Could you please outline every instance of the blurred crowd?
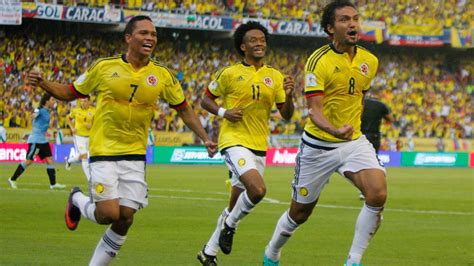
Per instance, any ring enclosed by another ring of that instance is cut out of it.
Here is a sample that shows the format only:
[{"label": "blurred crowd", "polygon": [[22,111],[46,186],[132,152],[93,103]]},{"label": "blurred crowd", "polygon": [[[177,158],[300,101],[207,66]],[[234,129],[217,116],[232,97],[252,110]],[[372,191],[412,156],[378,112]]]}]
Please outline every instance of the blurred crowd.
[{"label": "blurred crowd", "polygon": [[[322,9],[328,1],[298,0],[35,0],[39,2],[55,3],[69,5],[81,5],[99,7],[110,5],[121,8],[154,11],[216,15],[226,15],[236,17],[254,17],[278,19],[292,19],[305,20],[309,22],[320,22]],[[466,0],[435,0],[431,1],[419,0],[389,0],[385,1],[373,0],[354,0],[364,20],[385,21],[388,25],[395,24],[408,24],[417,25],[438,24],[442,23],[445,27],[474,28],[474,23],[472,19],[474,15],[474,2]]]},{"label": "blurred crowd", "polygon": [[[380,60],[380,66],[371,91],[392,109],[396,122],[382,127],[383,135],[391,139],[396,139],[402,136],[452,138],[472,138],[473,112],[472,100],[474,85],[474,59],[471,52],[463,58],[455,58],[439,49],[434,52],[421,53],[417,49],[391,52],[375,52]],[[26,76],[27,72],[34,68],[38,68],[44,72],[49,80],[70,83],[99,57],[115,55],[124,51],[124,45],[119,33],[107,33],[99,36],[81,37],[74,35],[55,35],[39,34],[3,36],[0,40],[0,74],[2,97],[0,104],[0,112],[5,126],[27,128],[32,126],[28,116],[38,105],[42,90],[29,86]],[[241,60],[234,51],[231,41],[193,40],[187,38],[173,39],[159,38],[159,43],[153,57],[174,71],[183,88],[187,99],[198,115],[204,128],[215,138],[217,138],[219,119],[200,108],[201,95],[217,70],[227,65]],[[295,113],[291,121],[282,121],[276,111],[272,113],[270,124],[272,134],[299,134],[303,129],[307,112],[303,95],[303,73],[305,61],[312,52],[312,48],[280,45],[268,48],[266,63],[295,78],[297,86],[295,97]],[[153,130],[182,132],[188,130],[174,110],[169,108],[167,104],[161,103],[157,107],[152,125]],[[74,104],[58,102],[54,117],[57,127],[66,128],[66,116]]]}]

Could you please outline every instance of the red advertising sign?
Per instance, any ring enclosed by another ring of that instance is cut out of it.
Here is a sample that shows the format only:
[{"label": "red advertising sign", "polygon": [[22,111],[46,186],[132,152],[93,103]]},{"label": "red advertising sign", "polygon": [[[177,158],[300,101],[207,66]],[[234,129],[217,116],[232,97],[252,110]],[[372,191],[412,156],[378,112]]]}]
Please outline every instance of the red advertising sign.
[{"label": "red advertising sign", "polygon": [[469,167],[473,168],[474,166],[474,154],[472,151],[469,156]]},{"label": "red advertising sign", "polygon": [[[0,143],[0,162],[20,162],[25,160],[26,158],[27,153],[28,149],[28,144],[26,143]],[[42,162],[42,161],[41,159],[40,161],[38,156],[36,156],[34,161],[37,162]],[[53,154],[53,146],[54,145],[50,144],[51,150]]]},{"label": "red advertising sign", "polygon": [[297,154],[298,148],[283,148],[279,149],[275,148],[270,148],[267,150],[266,163],[268,165],[279,165],[294,166],[295,164],[295,159]]}]

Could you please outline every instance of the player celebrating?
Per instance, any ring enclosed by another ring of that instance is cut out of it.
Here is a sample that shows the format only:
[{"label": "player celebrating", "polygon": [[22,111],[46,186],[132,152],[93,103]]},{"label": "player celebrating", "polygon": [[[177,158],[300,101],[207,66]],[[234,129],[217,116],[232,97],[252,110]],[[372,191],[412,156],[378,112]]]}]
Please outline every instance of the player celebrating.
[{"label": "player celebrating", "polygon": [[28,145],[28,149],[25,161],[21,162],[18,166],[12,177],[8,179],[9,184],[12,189],[17,189],[17,180],[26,169],[26,168],[32,164],[37,154],[41,160],[45,159],[47,164],[47,172],[50,183],[50,189],[64,189],[66,185],[56,183],[56,172],[53,164],[54,162],[52,156],[50,145],[46,138],[46,132],[51,126],[50,111],[56,102],[54,98],[49,94],[45,93],[40,100],[39,106],[32,115],[33,119],[32,132],[29,136],[27,141]]},{"label": "player celebrating", "polygon": [[73,135],[75,147],[75,152],[71,151],[70,155],[65,159],[65,166],[66,170],[71,170],[71,163],[76,162],[82,161],[83,170],[88,180],[90,179],[90,172],[88,160],[88,153],[89,141],[90,129],[92,128],[93,120],[95,112],[95,108],[91,104],[89,97],[79,99],[81,105],[76,108],[72,109],[71,113],[67,117],[67,123],[70,128]]},{"label": "player celebrating", "polygon": [[265,251],[264,265],[278,265],[282,248],[298,227],[308,219],[317,203],[320,194],[332,173],[336,171],[348,179],[365,194],[366,200],[356,222],[355,233],[346,264],[351,266],[360,265],[362,256],[371,238],[377,230],[382,219],[382,212],[387,193],[384,167],[379,164],[375,151],[370,143],[361,132],[361,117],[363,97],[376,73],[378,66],[378,59],[371,53],[357,45],[359,25],[359,15],[354,5],[348,1],[334,1],[324,8],[321,25],[334,42],[317,49],[307,60],[305,68],[305,91],[309,112],[309,119],[305,127],[296,161],[293,189],[293,197],[289,210],[280,217],[272,237]]},{"label": "player celebrating", "polygon": [[70,194],[65,214],[66,224],[70,230],[75,230],[82,215],[91,221],[101,224],[112,224],[99,241],[89,265],[108,265],[125,242],[128,231],[132,224],[136,211],[147,206],[147,184],[145,178],[145,160],[148,128],[159,98],[162,98],[170,104],[184,121],[204,142],[211,157],[216,151],[216,144],[209,140],[193,110],[187,103],[180,85],[168,69],[150,58],[157,42],[156,28],[148,16],[136,16],[127,23],[124,33],[127,46],[127,53],[120,56],[101,59],[97,61],[70,86],[47,81],[40,72],[30,72],[30,80],[59,99],[69,101],[83,97],[93,92],[97,93],[96,112],[90,134],[90,188],[92,201],[77,188],[73,189]]},{"label": "player celebrating", "polygon": [[[215,80],[210,83],[206,94],[202,102],[202,107],[210,112],[223,118],[218,140],[219,150],[223,154],[231,176],[232,187],[229,205],[222,212],[217,221],[217,226],[208,242],[198,254],[199,261],[204,265],[217,265],[216,257],[219,247],[224,254],[230,254],[232,246],[233,238],[238,222],[246,216],[265,195],[266,189],[263,177],[267,144],[267,140],[269,133],[268,122],[272,108],[275,103],[283,118],[290,120],[294,109],[292,95],[294,84],[292,78],[283,76],[278,70],[264,64],[264,57],[266,52],[268,32],[266,28],[256,22],[249,22],[239,26],[234,33],[234,44],[237,51],[243,58],[242,62],[225,68],[216,73]],[[215,101],[217,97],[222,97],[223,105],[219,107]]]}]

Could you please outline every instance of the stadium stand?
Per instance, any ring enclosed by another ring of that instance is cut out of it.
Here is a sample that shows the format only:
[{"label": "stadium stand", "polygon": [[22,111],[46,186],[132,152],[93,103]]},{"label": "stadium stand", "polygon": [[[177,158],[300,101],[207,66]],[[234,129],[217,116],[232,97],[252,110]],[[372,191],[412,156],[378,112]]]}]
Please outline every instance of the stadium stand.
[{"label": "stadium stand", "polygon": [[[392,110],[397,121],[394,125],[381,127],[383,135],[389,139],[395,140],[408,135],[418,137],[472,138],[472,96],[474,85],[474,60],[472,53],[449,48],[415,49],[408,48],[368,45],[380,59],[380,67],[372,88],[382,91],[382,99]],[[5,127],[20,127],[27,128],[31,126],[27,116],[38,104],[40,90],[28,86],[25,74],[35,66],[45,71],[49,79],[68,83],[88,68],[93,57],[114,55],[123,50],[122,45],[121,33],[113,32],[98,32],[76,24],[65,24],[60,31],[51,32],[44,29],[56,22],[47,22],[40,28],[38,20],[33,23],[27,23],[18,30],[7,31],[0,42],[1,56],[0,60],[3,96],[0,105],[3,120]],[[195,107],[204,128],[214,135],[218,133],[216,117],[200,109],[200,96],[211,79],[214,72],[230,62],[235,62],[239,60],[232,47],[229,38],[225,41],[204,37],[184,31],[162,30],[154,57],[175,72],[184,89],[187,99]],[[312,52],[312,44],[305,42],[300,46],[293,43],[289,46],[283,37],[271,43],[267,63],[294,77],[298,88],[295,103],[295,114],[292,121],[285,123],[273,118],[270,125],[272,133],[289,134],[301,132],[306,115],[304,99],[302,95],[304,59]],[[152,123],[153,129],[160,131],[188,131],[175,111],[160,103]],[[65,116],[69,113],[71,106],[60,102],[56,110],[55,123],[62,128],[67,128]],[[85,28],[78,31],[72,31],[70,27]]]}]

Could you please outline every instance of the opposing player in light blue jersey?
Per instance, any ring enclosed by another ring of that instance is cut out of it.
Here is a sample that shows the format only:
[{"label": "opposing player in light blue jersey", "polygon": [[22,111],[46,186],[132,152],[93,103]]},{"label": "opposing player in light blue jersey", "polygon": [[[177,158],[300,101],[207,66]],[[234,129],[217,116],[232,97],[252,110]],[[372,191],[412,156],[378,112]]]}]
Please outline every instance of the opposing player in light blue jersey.
[{"label": "opposing player in light blue jersey", "polygon": [[38,155],[41,160],[45,159],[47,164],[47,173],[49,177],[51,189],[62,189],[66,186],[56,182],[56,172],[53,164],[53,160],[50,146],[45,136],[47,131],[50,126],[50,111],[53,107],[55,103],[55,99],[49,94],[47,93],[42,96],[38,109],[36,109],[32,115],[33,117],[33,128],[27,142],[28,144],[28,149],[26,157],[26,160],[19,164],[13,175],[8,181],[11,188],[16,189],[17,187],[17,180],[27,167],[32,164],[36,155]]}]

